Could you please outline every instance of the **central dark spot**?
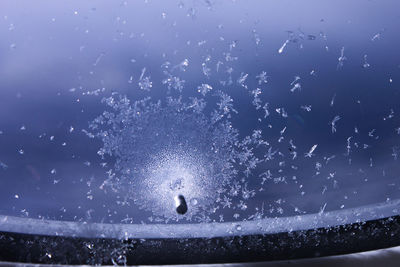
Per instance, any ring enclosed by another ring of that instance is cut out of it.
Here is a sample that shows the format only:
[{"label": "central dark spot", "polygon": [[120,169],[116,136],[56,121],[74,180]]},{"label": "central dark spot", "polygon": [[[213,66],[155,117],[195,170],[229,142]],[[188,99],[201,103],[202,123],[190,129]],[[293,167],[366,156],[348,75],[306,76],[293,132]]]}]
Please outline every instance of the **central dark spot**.
[{"label": "central dark spot", "polygon": [[177,198],[177,207],[176,209],[177,213],[182,215],[186,213],[188,209],[186,201],[184,197],[185,196],[179,195]]}]

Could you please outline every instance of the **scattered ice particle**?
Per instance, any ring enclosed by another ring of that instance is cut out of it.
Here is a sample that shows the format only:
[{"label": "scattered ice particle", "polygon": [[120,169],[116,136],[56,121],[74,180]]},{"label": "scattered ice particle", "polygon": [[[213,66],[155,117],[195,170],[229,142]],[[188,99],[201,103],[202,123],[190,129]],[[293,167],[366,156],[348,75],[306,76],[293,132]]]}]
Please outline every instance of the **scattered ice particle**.
[{"label": "scattered ice particle", "polygon": [[268,109],[269,105],[269,103],[265,103],[263,107],[264,113],[264,118],[268,117],[270,114]]},{"label": "scattered ice particle", "polygon": [[372,129],[372,130],[368,132],[368,136],[370,137],[374,137],[374,133],[376,130],[377,129]]},{"label": "scattered ice particle", "polygon": [[69,131],[71,134],[74,130],[74,127],[72,126],[70,126]]},{"label": "scattered ice particle", "polygon": [[4,170],[8,168],[8,166],[4,163],[0,161],[0,168]]},{"label": "scattered ice particle", "polygon": [[305,157],[307,157],[311,158],[313,156],[313,152],[314,152],[318,145],[316,144],[314,145],[310,148],[309,152],[305,153]]},{"label": "scattered ice particle", "polygon": [[332,98],[330,104],[330,105],[332,108],[335,102],[336,94],[337,93],[335,93]]},{"label": "scattered ice particle", "polygon": [[272,151],[272,147],[269,147],[268,151],[267,152],[264,156],[265,160],[267,161],[272,160],[274,159],[274,155],[278,152],[278,150]]},{"label": "scattered ice particle", "polygon": [[105,54],[104,52],[101,52],[98,56],[93,64],[93,66],[97,66],[100,61]]},{"label": "scattered ice particle", "polygon": [[85,165],[89,167],[91,164],[89,161],[85,161],[84,164]]},{"label": "scattered ice particle", "polygon": [[10,44],[10,49],[13,50],[17,48],[15,47],[17,47],[15,43],[11,43],[13,44]]},{"label": "scattered ice particle", "polygon": [[140,89],[146,91],[150,91],[150,90],[152,87],[152,82],[150,80],[150,76],[144,77],[146,70],[146,68],[143,68],[142,71],[141,75],[140,75],[138,84]]},{"label": "scattered ice particle", "polygon": [[385,29],[382,29],[382,30],[372,36],[371,41],[375,41],[381,38],[381,34],[383,33]]},{"label": "scattered ice particle", "polygon": [[56,169],[52,169],[50,173],[52,174],[56,174]]},{"label": "scattered ice particle", "polygon": [[208,78],[209,78],[211,74],[211,70],[208,66],[207,68],[207,65],[204,61],[202,64],[202,71],[204,75]]},{"label": "scattered ice particle", "polygon": [[333,133],[337,132],[336,131],[336,122],[340,120],[341,118],[341,117],[337,115],[337,117],[336,115],[330,123],[332,132]]},{"label": "scattered ice particle", "polygon": [[54,136],[50,136],[50,141],[53,141],[55,137]]},{"label": "scattered ice particle", "polygon": [[220,66],[224,63],[222,61],[218,61],[216,65],[216,72],[219,72]]},{"label": "scattered ice particle", "polygon": [[259,86],[260,85],[268,83],[268,79],[267,81],[268,78],[267,73],[264,71],[262,71],[258,76],[257,74],[256,78],[258,82]]},{"label": "scattered ice particle", "polygon": [[392,78],[390,78],[389,81],[391,84],[393,82]]},{"label": "scattered ice particle", "polygon": [[256,110],[260,109],[262,107],[261,104],[262,102],[260,98],[259,97],[260,93],[261,95],[261,90],[260,88],[256,88],[256,89],[250,92],[253,96],[253,99],[252,104],[255,106]]},{"label": "scattered ice particle", "polygon": [[275,110],[277,113],[283,115],[281,116],[285,118],[288,117],[288,115],[284,108],[283,107],[281,108],[276,108]]},{"label": "scattered ice particle", "polygon": [[315,70],[311,70],[310,75],[315,76],[316,74]]},{"label": "scattered ice particle", "polygon": [[25,154],[24,153],[24,150],[22,149],[21,149],[17,152],[21,155]]},{"label": "scattered ice particle", "polygon": [[232,53],[223,53],[224,57],[226,62],[230,62],[238,60],[238,57],[234,57],[230,54]]},{"label": "scattered ice particle", "polygon": [[353,137],[351,136],[347,138],[347,145],[346,147],[347,151],[346,156],[349,156],[351,151],[351,140]]},{"label": "scattered ice particle", "polygon": [[236,47],[237,43],[237,41],[236,40],[232,41],[229,45],[229,50],[232,51],[232,49]]},{"label": "scattered ice particle", "polygon": [[395,132],[400,135],[400,127],[399,127],[395,129]]},{"label": "scattered ice particle", "polygon": [[233,100],[230,96],[226,94],[221,91],[218,91],[217,94],[220,98],[220,102],[217,103],[218,106],[220,111],[222,111],[224,115],[229,113],[231,112],[238,113],[233,107]]},{"label": "scattered ice particle", "polygon": [[14,198],[19,199],[19,195],[17,194],[15,194]]},{"label": "scattered ice particle", "polygon": [[302,109],[308,112],[310,112],[312,107],[311,105],[304,105],[300,107],[302,108]]},{"label": "scattered ice particle", "polygon": [[21,132],[22,131],[26,130],[26,126],[24,125],[23,124],[20,128]]},{"label": "scattered ice particle", "polygon": [[248,74],[242,72],[240,75],[240,76],[237,81],[238,84],[247,89],[247,85],[245,85],[245,82],[248,76]]},{"label": "scattered ice particle", "polygon": [[308,36],[307,34],[307,39],[310,40],[315,40],[316,38],[316,36],[314,35],[309,34]]},{"label": "scattered ice particle", "polygon": [[290,85],[293,86],[290,90],[292,92],[294,92],[296,90],[301,90],[301,86],[300,82],[297,82],[301,79],[300,76],[295,76],[293,81],[292,81]]},{"label": "scattered ice particle", "polygon": [[292,86],[298,82],[301,78],[300,76],[295,76],[294,79],[290,84]]},{"label": "scattered ice particle", "polygon": [[287,45],[290,41],[289,39],[288,40],[287,39],[279,49],[278,52],[280,55],[284,50]]},{"label": "scattered ice particle", "polygon": [[297,90],[301,90],[301,84],[299,83],[298,83],[294,84],[294,86],[289,90],[292,92],[296,91]]},{"label": "scattered ice particle", "polygon": [[188,66],[189,66],[189,61],[188,59],[184,59],[183,61],[173,67],[172,70],[177,69],[175,68],[179,68],[180,71],[184,72],[186,71]]},{"label": "scattered ice particle", "polygon": [[203,95],[204,96],[210,91],[213,89],[212,86],[211,86],[208,84],[200,84],[202,85],[198,86],[197,91]]},{"label": "scattered ice particle", "polygon": [[163,11],[161,15],[162,19],[166,19],[167,14],[164,12]]},{"label": "scattered ice particle", "polygon": [[362,68],[369,68],[370,66],[370,65],[367,61],[367,56],[365,53],[364,58],[364,62],[362,66],[364,67]]},{"label": "scattered ice particle", "polygon": [[243,210],[247,210],[248,207],[246,203],[242,200],[240,200],[240,202],[237,206],[239,209]]},{"label": "scattered ice particle", "polygon": [[198,46],[202,46],[206,44],[208,42],[205,40],[200,41],[198,42]]},{"label": "scattered ice particle", "polygon": [[192,8],[189,8],[187,11],[187,17],[190,17],[191,19],[195,19],[196,15],[196,9]]},{"label": "scattered ice particle", "polygon": [[396,146],[392,147],[392,153],[391,155],[393,156],[394,160],[397,160],[400,152],[400,147]]},{"label": "scattered ice particle", "polygon": [[255,29],[252,30],[253,34],[253,37],[255,41],[255,44],[258,46],[261,42],[260,36],[259,35],[256,31]]},{"label": "scattered ice particle", "polygon": [[133,82],[133,76],[130,76],[128,82],[130,84],[134,83]]},{"label": "scattered ice particle", "polygon": [[394,116],[394,111],[392,108],[390,111],[390,114],[387,116],[383,118],[383,120],[387,120],[393,118]]},{"label": "scattered ice particle", "polygon": [[339,69],[343,67],[344,63],[344,61],[348,60],[347,59],[344,55],[344,51],[345,49],[343,46],[341,49],[341,53],[339,59],[338,57],[338,62],[337,69]]},{"label": "scattered ice particle", "polygon": [[327,186],[323,186],[322,195],[327,191]]},{"label": "scattered ice particle", "polygon": [[232,203],[230,198],[226,196],[224,196],[223,200],[221,202],[222,208],[227,208],[225,207],[230,208],[232,204]]},{"label": "scattered ice particle", "polygon": [[327,205],[327,203],[326,203],[320,208],[319,215],[322,215],[323,214],[325,209]]},{"label": "scattered ice particle", "polygon": [[242,226],[240,225],[236,225],[235,227],[236,231],[241,231],[242,230]]}]

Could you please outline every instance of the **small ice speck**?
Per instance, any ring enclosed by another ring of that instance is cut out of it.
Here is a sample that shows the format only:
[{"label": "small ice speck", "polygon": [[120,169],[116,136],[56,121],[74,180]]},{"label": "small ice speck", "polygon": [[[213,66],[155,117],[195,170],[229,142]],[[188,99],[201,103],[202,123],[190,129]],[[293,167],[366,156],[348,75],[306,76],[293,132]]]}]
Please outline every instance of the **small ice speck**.
[{"label": "small ice speck", "polygon": [[337,117],[336,115],[330,123],[332,132],[333,133],[335,133],[337,129],[336,128],[336,122],[340,120],[341,118],[341,117],[337,115]]},{"label": "small ice speck", "polygon": [[211,86],[208,84],[200,84],[202,85],[198,86],[197,91],[203,95],[204,96],[210,91],[213,89],[212,86]]},{"label": "small ice speck", "polygon": [[344,60],[345,61],[348,59],[344,56],[344,52],[345,48],[343,47],[341,48],[340,57],[338,58],[338,62],[337,69],[338,69],[342,68],[344,64]]},{"label": "small ice speck", "polygon": [[284,50],[287,45],[290,41],[288,40],[287,39],[279,49],[278,52],[280,55]]},{"label": "small ice speck", "polygon": [[370,66],[370,65],[367,61],[367,56],[365,53],[364,58],[364,62],[362,66],[364,67],[362,68],[369,68]]},{"label": "small ice speck", "polygon": [[313,145],[309,151],[310,152],[305,153],[305,157],[309,157],[310,158],[314,155],[313,153],[317,147],[318,145],[316,144],[314,145]]}]

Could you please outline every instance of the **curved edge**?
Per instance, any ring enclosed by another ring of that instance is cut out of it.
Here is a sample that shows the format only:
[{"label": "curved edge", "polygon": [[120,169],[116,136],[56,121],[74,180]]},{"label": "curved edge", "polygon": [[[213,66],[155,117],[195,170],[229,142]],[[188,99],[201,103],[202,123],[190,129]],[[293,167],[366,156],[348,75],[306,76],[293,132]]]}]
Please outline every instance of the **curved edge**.
[{"label": "curved edge", "polygon": [[223,237],[243,235],[259,235],[322,228],[326,228],[389,217],[398,215],[400,211],[400,199],[396,199],[388,202],[380,203],[349,209],[287,217],[266,218],[258,220],[235,222],[213,223],[183,224],[115,224],[93,223],[47,220],[43,220],[10,216],[0,215],[0,232],[6,232],[35,235],[57,236],[91,238],[114,238],[119,239],[144,238],[202,238]]}]

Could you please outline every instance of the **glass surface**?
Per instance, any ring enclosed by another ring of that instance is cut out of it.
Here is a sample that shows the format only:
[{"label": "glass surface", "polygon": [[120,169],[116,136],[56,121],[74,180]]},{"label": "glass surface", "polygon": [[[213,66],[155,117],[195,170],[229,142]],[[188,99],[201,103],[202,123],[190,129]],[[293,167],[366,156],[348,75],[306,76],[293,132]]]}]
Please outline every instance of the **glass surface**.
[{"label": "glass surface", "polygon": [[[394,1],[242,1],[36,1],[6,1],[0,3],[0,212],[1,220],[0,229],[25,229],[21,218],[55,221],[119,224],[127,224],[130,231],[148,236],[159,235],[150,224],[164,224],[163,229],[172,236],[199,236],[281,231],[301,227],[301,218],[325,218],[316,224],[310,223],[303,228],[337,224],[398,214],[400,159],[400,115],[399,1]],[[183,223],[197,224],[189,228],[175,228],[169,226]],[[197,225],[204,222],[213,223],[206,227]],[[50,231],[44,226],[34,231]],[[259,227],[260,220],[269,227]]]}]

